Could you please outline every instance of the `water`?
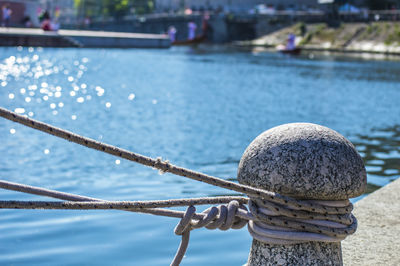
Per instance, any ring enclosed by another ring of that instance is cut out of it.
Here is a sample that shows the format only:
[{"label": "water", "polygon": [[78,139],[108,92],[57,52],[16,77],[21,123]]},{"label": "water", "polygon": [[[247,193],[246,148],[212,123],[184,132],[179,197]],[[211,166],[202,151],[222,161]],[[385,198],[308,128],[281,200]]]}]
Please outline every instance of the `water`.
[{"label": "water", "polygon": [[[37,119],[97,140],[153,157],[161,156],[175,164],[234,181],[237,165],[244,150],[255,137],[271,127],[290,122],[310,122],[324,125],[341,133],[355,144],[367,164],[369,192],[399,177],[400,166],[400,65],[398,61],[369,60],[320,55],[306,55],[295,58],[273,53],[233,51],[229,49],[206,49],[136,50],[0,48],[0,105]],[[0,210],[0,265],[164,265],[169,264],[181,239],[172,233],[177,219],[114,211],[68,211]],[[110,200],[144,200],[237,194],[170,174],[160,175],[155,170],[85,148],[2,119],[0,123],[0,179]],[[224,232],[200,229],[193,232],[184,265],[242,265],[246,260],[252,240],[245,229]],[[43,198],[10,191],[0,191],[1,199],[38,200]]]}]

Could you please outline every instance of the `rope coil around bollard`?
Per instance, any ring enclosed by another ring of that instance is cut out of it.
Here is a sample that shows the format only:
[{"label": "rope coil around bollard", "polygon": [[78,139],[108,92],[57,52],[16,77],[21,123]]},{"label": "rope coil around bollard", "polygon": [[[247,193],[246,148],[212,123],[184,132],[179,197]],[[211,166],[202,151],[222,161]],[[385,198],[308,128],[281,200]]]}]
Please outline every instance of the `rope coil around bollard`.
[{"label": "rope coil around bollard", "polygon": [[[112,209],[181,218],[175,229],[175,234],[182,236],[181,243],[171,265],[178,265],[182,260],[188,246],[191,230],[203,227],[222,230],[239,229],[248,224],[248,229],[253,238],[265,243],[276,244],[293,244],[311,241],[330,242],[337,242],[342,240],[348,235],[354,233],[357,227],[357,220],[351,213],[353,206],[348,200],[336,201],[299,200],[268,191],[235,183],[180,167],[171,164],[167,161],[162,161],[161,158],[154,159],[110,145],[102,143],[15,113],[0,107],[0,115],[4,118],[87,147],[158,169],[162,172],[167,172],[231,190],[248,195],[249,199],[242,197],[216,197],[137,202],[122,201],[117,202],[109,201],[9,182],[0,180],[0,188],[65,200],[61,202],[37,201],[0,201],[0,208],[19,209],[79,209],[84,210],[97,209]],[[200,205],[203,204],[224,204],[217,207],[211,207],[200,213],[196,213],[196,208],[192,205]],[[185,212],[161,208],[176,206],[189,206]],[[249,210],[244,206],[248,202]]]}]

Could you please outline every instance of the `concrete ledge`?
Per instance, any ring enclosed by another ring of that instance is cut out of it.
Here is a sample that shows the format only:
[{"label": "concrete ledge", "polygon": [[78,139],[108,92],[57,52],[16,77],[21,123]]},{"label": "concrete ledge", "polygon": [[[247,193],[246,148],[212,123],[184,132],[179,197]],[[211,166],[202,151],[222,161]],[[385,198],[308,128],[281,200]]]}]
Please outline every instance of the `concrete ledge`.
[{"label": "concrete ledge", "polygon": [[356,233],[342,242],[343,261],[345,265],[400,265],[400,192],[400,178],[378,190],[356,203],[354,213],[358,220],[358,228]]},{"label": "concrete ledge", "polygon": [[127,33],[117,32],[67,30],[60,30],[57,32],[44,31],[40,29],[10,28],[0,28],[0,46],[32,46],[55,47],[87,47],[110,48],[170,48],[170,40],[166,35],[156,34]]}]

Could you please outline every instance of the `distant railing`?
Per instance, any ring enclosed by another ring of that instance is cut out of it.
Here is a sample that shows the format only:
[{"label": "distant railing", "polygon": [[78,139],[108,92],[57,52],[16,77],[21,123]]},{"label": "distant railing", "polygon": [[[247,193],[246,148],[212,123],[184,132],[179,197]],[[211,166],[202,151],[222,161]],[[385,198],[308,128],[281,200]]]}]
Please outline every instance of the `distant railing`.
[{"label": "distant railing", "polygon": [[363,11],[357,12],[345,11],[339,12],[339,16],[340,20],[347,22],[363,22],[384,21],[399,21],[400,19],[400,10],[371,10],[369,11]]}]

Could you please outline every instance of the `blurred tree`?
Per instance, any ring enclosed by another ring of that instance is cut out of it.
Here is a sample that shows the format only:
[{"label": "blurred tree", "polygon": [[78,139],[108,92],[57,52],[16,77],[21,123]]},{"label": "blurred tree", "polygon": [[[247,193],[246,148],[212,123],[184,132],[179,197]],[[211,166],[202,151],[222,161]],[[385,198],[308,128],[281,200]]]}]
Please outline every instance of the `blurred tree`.
[{"label": "blurred tree", "polygon": [[113,17],[116,19],[120,19],[124,16],[132,12],[136,14],[140,14],[151,13],[154,9],[154,0],[74,0],[74,5],[77,11],[78,17],[100,17],[98,16],[107,17]]}]

